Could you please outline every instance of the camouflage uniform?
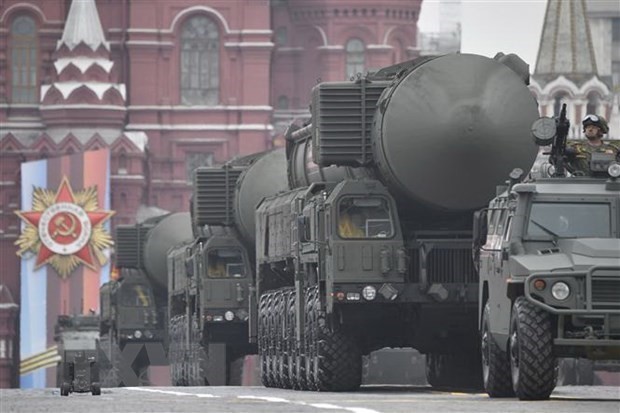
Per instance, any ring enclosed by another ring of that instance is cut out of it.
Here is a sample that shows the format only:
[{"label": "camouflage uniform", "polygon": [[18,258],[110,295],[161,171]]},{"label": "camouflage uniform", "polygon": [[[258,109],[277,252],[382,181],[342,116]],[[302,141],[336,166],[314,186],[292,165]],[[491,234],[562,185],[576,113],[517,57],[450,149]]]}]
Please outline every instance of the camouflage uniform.
[{"label": "camouflage uniform", "polygon": [[568,162],[568,168],[571,173],[574,173],[580,171],[587,176],[591,176],[590,163],[592,153],[604,153],[615,154],[616,159],[618,159],[620,152],[620,144],[615,142],[613,143],[603,141],[600,146],[594,146],[589,144],[587,140],[570,142],[567,145],[567,152],[569,153]]}]

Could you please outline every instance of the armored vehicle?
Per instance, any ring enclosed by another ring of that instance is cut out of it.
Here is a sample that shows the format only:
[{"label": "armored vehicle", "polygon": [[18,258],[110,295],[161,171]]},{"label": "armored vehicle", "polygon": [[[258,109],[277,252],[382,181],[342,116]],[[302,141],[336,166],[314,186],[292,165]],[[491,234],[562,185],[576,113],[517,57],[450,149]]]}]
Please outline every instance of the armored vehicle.
[{"label": "armored vehicle", "polygon": [[620,359],[620,199],[620,165],[611,159],[604,160],[593,157],[591,171],[599,171],[592,177],[568,177],[563,170],[565,135],[568,130],[567,120],[560,118],[556,127],[553,119],[543,119],[533,128],[538,144],[552,144],[552,177],[519,182],[521,171],[513,173],[508,187],[489,203],[488,208],[477,213],[475,221],[474,253],[480,279],[480,299],[479,314],[485,390],[492,397],[509,397],[515,394],[521,399],[546,399],[556,386],[556,358]]},{"label": "armored vehicle", "polygon": [[99,317],[94,315],[60,315],[55,326],[55,340],[58,344],[58,349],[61,359],[57,368],[57,382],[62,396],[67,396],[73,392],[90,392],[94,395],[101,395],[101,385],[99,379],[99,370],[97,356],[97,344],[99,333]]},{"label": "armored vehicle", "polygon": [[348,82],[321,83],[313,90],[312,121],[303,127],[291,128],[287,136],[286,159],[276,153],[252,160],[247,166],[228,165],[222,168],[199,168],[196,173],[193,213],[195,226],[212,225],[231,226],[256,257],[256,272],[250,294],[250,340],[258,344],[264,385],[323,390],[353,390],[361,383],[362,355],[383,347],[414,347],[427,354],[430,382],[435,385],[467,384],[477,377],[479,351],[476,327],[478,286],[471,259],[472,213],[494,194],[494,177],[508,173],[512,161],[525,168],[532,165],[536,151],[528,141],[528,131],[537,114],[536,104],[527,88],[528,68],[518,57],[499,55],[496,60],[474,55],[452,55],[406,62]]}]

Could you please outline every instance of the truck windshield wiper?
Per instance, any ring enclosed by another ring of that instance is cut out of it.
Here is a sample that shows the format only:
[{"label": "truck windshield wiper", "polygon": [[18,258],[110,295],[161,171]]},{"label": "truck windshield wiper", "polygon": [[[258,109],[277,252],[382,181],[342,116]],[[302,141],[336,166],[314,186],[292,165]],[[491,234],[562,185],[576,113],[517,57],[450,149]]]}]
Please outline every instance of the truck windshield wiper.
[{"label": "truck windshield wiper", "polygon": [[559,237],[560,236],[548,228],[541,224],[535,220],[531,219],[530,222],[531,222],[535,225],[541,229],[546,233],[552,236],[552,241],[554,245],[557,245],[557,241]]}]

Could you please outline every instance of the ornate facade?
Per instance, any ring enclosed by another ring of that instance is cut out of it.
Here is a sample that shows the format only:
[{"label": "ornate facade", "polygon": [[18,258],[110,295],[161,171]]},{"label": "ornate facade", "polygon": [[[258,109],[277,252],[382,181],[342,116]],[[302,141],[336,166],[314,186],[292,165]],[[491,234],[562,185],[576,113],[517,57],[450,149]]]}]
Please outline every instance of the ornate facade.
[{"label": "ornate facade", "polygon": [[[319,80],[340,80],[399,61],[416,57],[416,25],[422,0],[206,0],[0,0],[0,251],[3,263],[0,284],[13,293],[18,305],[20,264],[14,244],[20,232],[19,219],[12,211],[20,209],[20,166],[21,162],[105,147],[111,150],[113,226],[132,223],[156,212],[186,210],[191,196],[191,173],[196,166],[222,163],[234,156],[264,150],[278,143],[279,134],[292,118],[308,116],[309,90]],[[11,386],[16,386],[17,362],[13,364]]]}]

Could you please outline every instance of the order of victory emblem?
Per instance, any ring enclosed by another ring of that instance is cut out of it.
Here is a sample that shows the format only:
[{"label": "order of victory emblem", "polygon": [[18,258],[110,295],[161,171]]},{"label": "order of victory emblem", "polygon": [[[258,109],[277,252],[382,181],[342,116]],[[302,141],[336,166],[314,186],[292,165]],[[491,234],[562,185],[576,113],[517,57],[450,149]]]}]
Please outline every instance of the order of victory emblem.
[{"label": "order of victory emblem", "polygon": [[48,263],[65,279],[79,264],[83,264],[95,270],[95,262],[102,266],[108,261],[103,251],[113,245],[113,241],[109,233],[103,228],[103,224],[113,215],[114,211],[99,211],[96,186],[73,193],[67,177],[64,177],[57,192],[35,187],[33,194],[32,211],[14,211],[27,224],[16,243],[19,249],[17,255],[22,256],[29,251],[37,255],[35,269]]}]

